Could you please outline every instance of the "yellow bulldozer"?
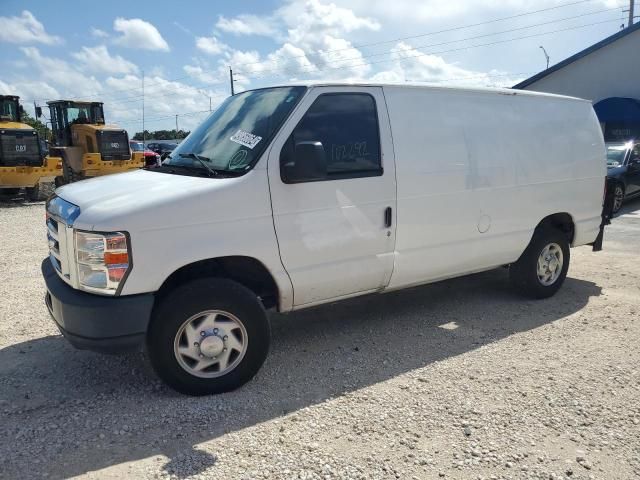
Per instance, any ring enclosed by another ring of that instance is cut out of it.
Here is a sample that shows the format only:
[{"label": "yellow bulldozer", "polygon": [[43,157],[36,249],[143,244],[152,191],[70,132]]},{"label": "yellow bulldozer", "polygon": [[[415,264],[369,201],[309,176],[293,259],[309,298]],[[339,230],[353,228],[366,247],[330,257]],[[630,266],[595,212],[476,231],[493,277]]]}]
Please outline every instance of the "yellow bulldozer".
[{"label": "yellow bulldozer", "polygon": [[[58,176],[55,181],[57,186],[88,178],[137,169],[144,166],[144,152],[131,152],[127,131],[114,125],[105,125],[103,103],[67,100],[47,101],[50,113],[52,136],[51,154],[62,158],[62,175]],[[36,108],[36,116],[43,114],[40,108]]]},{"label": "yellow bulldozer", "polygon": [[46,155],[46,144],[44,139],[40,139],[37,131],[21,121],[22,111],[18,96],[6,95],[0,95],[0,193],[9,194],[17,193],[21,188],[25,188],[27,196],[30,200],[43,200],[46,196],[46,190],[41,182],[50,181],[61,174],[62,164],[61,158]]}]

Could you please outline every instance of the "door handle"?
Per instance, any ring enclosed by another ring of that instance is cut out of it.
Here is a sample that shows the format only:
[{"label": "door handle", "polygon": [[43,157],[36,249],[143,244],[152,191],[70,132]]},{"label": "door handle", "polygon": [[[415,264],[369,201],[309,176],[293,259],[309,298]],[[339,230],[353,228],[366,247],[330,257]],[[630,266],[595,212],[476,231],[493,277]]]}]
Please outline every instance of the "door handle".
[{"label": "door handle", "polygon": [[385,228],[390,228],[392,224],[392,208],[388,206],[385,210],[384,216]]}]

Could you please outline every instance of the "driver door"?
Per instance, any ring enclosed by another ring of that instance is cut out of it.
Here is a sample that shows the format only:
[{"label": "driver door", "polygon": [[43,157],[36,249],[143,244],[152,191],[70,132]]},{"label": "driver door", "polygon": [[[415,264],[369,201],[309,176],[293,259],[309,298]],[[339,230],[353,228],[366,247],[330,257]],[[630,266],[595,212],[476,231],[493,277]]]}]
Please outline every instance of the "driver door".
[{"label": "driver door", "polygon": [[627,188],[626,195],[635,195],[640,194],[640,144],[637,144],[631,152],[628,160],[626,177],[627,183]]},{"label": "driver door", "polygon": [[270,149],[268,160],[268,172],[274,221],[282,262],[292,281],[294,293],[294,308],[382,289],[389,283],[394,263],[396,194],[395,167],[391,134],[382,87],[315,87],[310,90],[288,120]]}]

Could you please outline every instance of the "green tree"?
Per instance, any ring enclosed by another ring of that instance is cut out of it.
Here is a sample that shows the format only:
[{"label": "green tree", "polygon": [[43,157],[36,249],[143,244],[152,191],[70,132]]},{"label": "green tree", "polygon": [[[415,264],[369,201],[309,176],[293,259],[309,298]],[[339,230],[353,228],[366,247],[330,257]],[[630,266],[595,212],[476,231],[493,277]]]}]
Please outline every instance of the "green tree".
[{"label": "green tree", "polygon": [[35,129],[38,133],[40,138],[45,140],[49,140],[51,132],[49,128],[45,124],[39,120],[32,117],[25,112],[23,110],[21,113],[21,121]]},{"label": "green tree", "polygon": [[[145,130],[144,135],[145,140],[174,140],[183,139],[190,134],[190,131],[185,131],[181,129],[177,131],[174,129],[172,130],[161,130],[151,131]],[[143,132],[136,132],[132,139],[139,141],[143,140]]]}]

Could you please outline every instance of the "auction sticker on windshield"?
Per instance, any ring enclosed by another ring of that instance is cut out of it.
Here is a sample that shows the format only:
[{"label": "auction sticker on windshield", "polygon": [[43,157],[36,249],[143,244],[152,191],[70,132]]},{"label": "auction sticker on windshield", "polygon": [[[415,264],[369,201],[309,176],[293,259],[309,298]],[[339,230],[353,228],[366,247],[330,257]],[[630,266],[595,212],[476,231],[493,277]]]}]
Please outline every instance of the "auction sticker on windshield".
[{"label": "auction sticker on windshield", "polygon": [[249,148],[252,149],[262,140],[262,137],[258,136],[242,130],[238,130],[234,135],[230,137],[230,140],[234,142]]}]

